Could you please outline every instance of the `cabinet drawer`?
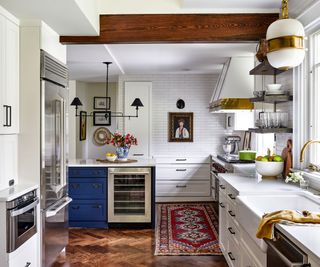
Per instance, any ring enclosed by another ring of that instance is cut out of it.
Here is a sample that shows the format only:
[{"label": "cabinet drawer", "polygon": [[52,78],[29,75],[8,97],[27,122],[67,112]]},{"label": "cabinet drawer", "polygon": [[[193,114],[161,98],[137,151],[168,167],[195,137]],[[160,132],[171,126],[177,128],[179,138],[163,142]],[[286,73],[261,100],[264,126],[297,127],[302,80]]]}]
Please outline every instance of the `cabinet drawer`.
[{"label": "cabinet drawer", "polygon": [[229,247],[227,253],[227,259],[230,267],[240,267],[241,265],[241,259],[240,250],[239,246],[234,243],[229,241]]},{"label": "cabinet drawer", "polygon": [[226,189],[226,194],[227,192],[228,199],[231,203],[235,205],[236,203],[236,197],[238,196],[238,192],[229,185],[228,185]]},{"label": "cabinet drawer", "polygon": [[185,196],[200,196],[205,197],[210,196],[210,181],[158,181],[156,186],[157,190],[157,196],[161,197],[164,196],[180,197]]},{"label": "cabinet drawer", "polygon": [[106,197],[106,178],[70,178],[69,181],[69,195],[74,199],[87,199],[85,198],[94,199],[105,199]]},{"label": "cabinet drawer", "polygon": [[183,165],[179,164],[181,165],[170,165],[158,166],[156,169],[156,175],[157,179],[173,180],[190,179],[194,179],[209,180],[210,178],[210,171],[209,166],[204,165],[202,164],[198,164],[193,166],[187,165]]},{"label": "cabinet drawer", "polygon": [[157,164],[198,164],[208,164],[209,166],[210,161],[209,157],[205,156],[206,157],[176,157],[156,156],[154,157],[155,159]]},{"label": "cabinet drawer", "polygon": [[239,245],[240,239],[240,232],[238,227],[232,219],[228,218],[228,222],[226,226],[225,226],[229,235],[229,241],[231,237],[231,240],[236,243],[235,244]]},{"label": "cabinet drawer", "polygon": [[75,200],[70,203],[69,208],[69,220],[72,221],[106,221],[106,201],[104,200]]},{"label": "cabinet drawer", "polygon": [[70,167],[69,170],[69,177],[78,178],[107,178],[107,168],[93,167],[95,168],[81,167]]},{"label": "cabinet drawer", "polygon": [[227,208],[228,206],[227,211],[228,220],[233,222],[238,228],[239,226],[239,224],[237,220],[238,218],[237,207],[235,205],[231,204],[229,200],[227,200],[228,203]]}]

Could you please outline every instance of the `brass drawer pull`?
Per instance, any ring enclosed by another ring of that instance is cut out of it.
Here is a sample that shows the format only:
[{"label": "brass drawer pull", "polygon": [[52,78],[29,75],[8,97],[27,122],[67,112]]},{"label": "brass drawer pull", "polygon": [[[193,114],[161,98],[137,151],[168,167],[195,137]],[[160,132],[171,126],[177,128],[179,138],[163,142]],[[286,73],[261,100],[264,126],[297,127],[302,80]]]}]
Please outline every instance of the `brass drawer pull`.
[{"label": "brass drawer pull", "polygon": [[228,194],[229,198],[233,200],[234,200],[236,199],[237,198],[232,195],[234,194]]},{"label": "brass drawer pull", "polygon": [[221,208],[225,208],[225,204],[224,206],[222,202],[219,203],[219,204]]},{"label": "brass drawer pull", "polygon": [[236,260],[231,252],[229,252],[228,255],[231,260],[234,261]]},{"label": "brass drawer pull", "polygon": [[219,185],[219,187],[223,190],[225,190],[227,188],[223,185]]}]

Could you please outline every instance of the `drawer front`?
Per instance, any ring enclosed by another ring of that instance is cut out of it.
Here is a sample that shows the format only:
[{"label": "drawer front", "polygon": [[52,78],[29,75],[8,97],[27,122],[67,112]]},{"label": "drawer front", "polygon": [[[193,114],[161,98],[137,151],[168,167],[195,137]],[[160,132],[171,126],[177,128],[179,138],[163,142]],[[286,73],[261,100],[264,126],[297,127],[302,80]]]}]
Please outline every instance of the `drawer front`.
[{"label": "drawer front", "polygon": [[188,179],[196,179],[200,178],[204,180],[209,180],[210,178],[210,171],[209,166],[206,166],[202,164],[197,165],[193,166],[187,165],[174,165],[158,166],[156,169],[156,175],[157,179],[175,180]]},{"label": "drawer front", "polygon": [[208,156],[202,157],[165,157],[163,156],[159,157],[155,156],[154,159],[155,159],[157,164],[197,164],[208,164],[210,163],[210,159]]},{"label": "drawer front", "polygon": [[159,181],[156,186],[157,190],[157,196],[161,197],[164,196],[178,197],[187,196],[194,196],[209,197],[210,195],[210,181],[163,181]]},{"label": "drawer front", "polygon": [[226,191],[229,201],[231,201],[232,204],[236,205],[236,197],[238,196],[238,192],[235,190],[229,185],[228,185],[226,189]]},{"label": "drawer front", "polygon": [[69,208],[69,220],[72,221],[106,221],[106,201],[104,200],[75,200],[70,203]]},{"label": "drawer front", "polygon": [[229,264],[229,266],[234,267],[240,267],[241,265],[241,260],[240,249],[238,245],[237,245],[233,242],[229,242],[229,247],[227,252],[227,256]]},{"label": "drawer front", "polygon": [[228,222],[226,226],[224,226],[228,228],[227,229],[229,236],[230,237],[232,238],[233,242],[235,242],[235,244],[239,245],[240,239],[240,232],[238,227],[232,219],[228,218]]},{"label": "drawer front", "polygon": [[74,199],[87,199],[85,198],[94,199],[106,199],[106,178],[70,178],[69,181],[69,195]]},{"label": "drawer front", "polygon": [[107,178],[107,168],[95,167],[71,167],[68,169],[69,173],[69,177],[76,178]]},{"label": "drawer front", "polygon": [[233,222],[238,228],[239,226],[239,224],[237,220],[238,219],[237,208],[236,208],[237,206],[232,204],[229,199],[227,200],[228,204],[227,214],[228,216],[228,220]]}]

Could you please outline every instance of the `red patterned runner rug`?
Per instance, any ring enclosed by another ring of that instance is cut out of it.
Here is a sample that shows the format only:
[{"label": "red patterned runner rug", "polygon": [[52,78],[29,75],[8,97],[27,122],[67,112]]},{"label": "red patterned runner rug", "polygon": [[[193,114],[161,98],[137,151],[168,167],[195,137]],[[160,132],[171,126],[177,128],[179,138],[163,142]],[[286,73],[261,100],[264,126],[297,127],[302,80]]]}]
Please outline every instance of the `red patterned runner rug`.
[{"label": "red patterned runner rug", "polygon": [[156,242],[155,255],[222,255],[219,245],[218,238],[218,217],[211,203],[200,203],[198,204],[180,203],[174,204],[159,204],[158,207],[156,233]]}]

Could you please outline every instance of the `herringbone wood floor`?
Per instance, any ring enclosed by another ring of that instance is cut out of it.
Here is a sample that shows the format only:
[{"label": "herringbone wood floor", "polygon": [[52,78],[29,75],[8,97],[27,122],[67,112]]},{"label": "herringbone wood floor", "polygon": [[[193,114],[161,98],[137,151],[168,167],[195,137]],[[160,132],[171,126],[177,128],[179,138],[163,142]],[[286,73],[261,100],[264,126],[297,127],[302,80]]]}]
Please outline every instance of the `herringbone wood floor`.
[{"label": "herringbone wood floor", "polygon": [[112,229],[107,230],[95,229],[70,229],[70,240],[67,249],[66,257],[61,256],[53,267],[143,267],[215,267],[226,267],[228,266],[223,256],[154,256],[154,231],[149,229],[145,230],[134,230]]}]

